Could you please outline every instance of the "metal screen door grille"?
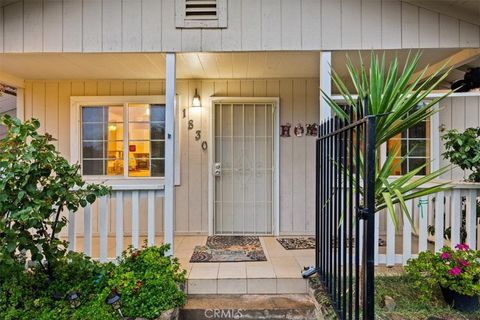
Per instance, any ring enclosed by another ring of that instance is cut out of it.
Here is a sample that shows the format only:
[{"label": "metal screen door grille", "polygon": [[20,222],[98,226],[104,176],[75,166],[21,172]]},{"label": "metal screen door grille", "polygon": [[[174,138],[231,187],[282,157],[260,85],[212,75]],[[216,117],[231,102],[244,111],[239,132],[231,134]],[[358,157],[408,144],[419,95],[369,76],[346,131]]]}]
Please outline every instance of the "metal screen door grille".
[{"label": "metal screen door grille", "polygon": [[221,166],[220,173],[215,176],[215,234],[271,234],[273,229],[273,210],[274,144],[273,133],[275,105],[271,103],[214,103],[215,119],[215,163]]}]

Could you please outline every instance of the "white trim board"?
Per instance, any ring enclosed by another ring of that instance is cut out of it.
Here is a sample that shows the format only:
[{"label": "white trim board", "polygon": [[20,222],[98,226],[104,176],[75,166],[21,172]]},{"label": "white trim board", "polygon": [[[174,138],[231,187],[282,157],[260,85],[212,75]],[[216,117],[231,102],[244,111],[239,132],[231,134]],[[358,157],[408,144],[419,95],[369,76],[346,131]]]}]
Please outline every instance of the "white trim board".
[{"label": "white trim board", "polygon": [[[280,114],[280,99],[277,97],[218,97],[212,96],[210,99],[210,122],[208,140],[208,176],[208,234],[213,236],[214,232],[214,175],[213,170],[215,150],[214,145],[214,139],[215,121],[214,114],[215,116],[214,104],[223,102],[230,103],[273,103],[275,112],[274,117],[274,129],[273,133],[274,137],[274,151],[273,155],[274,159],[273,203],[273,221],[272,232],[274,236],[278,236],[280,233],[280,200],[280,154],[279,147],[280,143],[279,136]],[[261,235],[265,236],[269,235]]]},{"label": "white trim board", "polygon": [[[151,103],[166,104],[165,95],[153,95],[149,96],[146,95],[142,96],[70,96],[70,162],[75,163],[80,162],[80,148],[81,150],[80,135],[81,118],[80,109],[81,106],[87,106],[110,105],[114,104],[121,105],[126,105],[130,103]],[[110,183],[113,185],[125,185],[132,181],[136,181],[139,185],[146,184],[150,184],[157,185],[160,181],[163,186],[164,177],[147,177],[137,178],[133,177],[97,176],[87,176],[83,177],[88,181],[101,181]],[[181,131],[179,118],[178,95],[175,100],[175,132],[179,133]],[[175,164],[175,185],[180,185],[180,162],[179,157],[176,157]],[[175,134],[175,153],[180,155],[180,134]]]}]

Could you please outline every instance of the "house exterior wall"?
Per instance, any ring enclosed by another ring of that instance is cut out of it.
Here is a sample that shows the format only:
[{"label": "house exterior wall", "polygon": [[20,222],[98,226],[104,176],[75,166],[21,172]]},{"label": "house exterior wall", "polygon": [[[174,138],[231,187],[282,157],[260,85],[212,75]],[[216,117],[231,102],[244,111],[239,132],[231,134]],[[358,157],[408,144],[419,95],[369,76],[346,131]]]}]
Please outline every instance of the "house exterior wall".
[{"label": "house exterior wall", "polygon": [[[186,109],[186,117],[180,119],[180,161],[181,185],[176,187],[176,200],[175,229],[177,233],[208,233],[208,152],[201,149],[201,141],[195,141],[195,131],[200,129],[204,138],[208,137],[210,112],[209,97],[214,96],[249,97],[280,97],[280,123],[302,124],[318,122],[319,116],[319,79],[290,79],[216,80],[177,80],[177,92],[181,109]],[[54,142],[62,154],[69,158],[70,154],[70,96],[125,95],[165,95],[165,80],[103,80],[99,81],[87,80],[36,81],[25,81],[25,96],[24,111],[26,119],[34,117],[41,121],[41,131],[50,133],[59,140]],[[302,137],[280,138],[280,233],[285,234],[312,234],[314,229],[314,217],[315,177],[310,173],[315,171],[315,143],[314,137]],[[156,230],[162,231],[163,211],[162,198],[157,198]],[[196,87],[202,99],[202,110],[188,109],[193,96]],[[115,199],[110,200],[110,231],[114,232]],[[146,194],[142,192],[140,202],[141,208],[140,212],[146,212]],[[78,232],[83,232],[83,215],[78,215]],[[146,216],[140,219],[141,232],[146,233]],[[124,216],[129,218],[130,200],[127,196],[124,206],[127,210]],[[194,130],[187,130],[189,119],[194,121]],[[129,221],[126,217],[125,224],[126,235],[130,229]],[[94,222],[93,233],[97,231],[98,226]],[[96,221],[96,206],[92,218]]]},{"label": "house exterior wall", "polygon": [[480,43],[480,29],[477,25],[396,0],[371,0],[367,1],[343,0],[228,0],[228,27],[224,29],[175,29],[175,0],[19,0],[0,9],[0,52],[152,52],[297,50],[385,49],[411,48],[478,47]]}]

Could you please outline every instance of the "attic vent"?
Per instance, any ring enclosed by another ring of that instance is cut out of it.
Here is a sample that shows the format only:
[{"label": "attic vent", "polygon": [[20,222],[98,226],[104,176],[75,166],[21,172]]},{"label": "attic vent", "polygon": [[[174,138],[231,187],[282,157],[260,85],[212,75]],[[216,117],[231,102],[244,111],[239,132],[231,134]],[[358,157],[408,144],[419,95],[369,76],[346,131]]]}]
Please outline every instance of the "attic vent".
[{"label": "attic vent", "polygon": [[227,0],[176,0],[176,28],[227,28]]},{"label": "attic vent", "polygon": [[185,0],[185,13],[186,19],[203,19],[201,20],[217,19],[217,0]]}]

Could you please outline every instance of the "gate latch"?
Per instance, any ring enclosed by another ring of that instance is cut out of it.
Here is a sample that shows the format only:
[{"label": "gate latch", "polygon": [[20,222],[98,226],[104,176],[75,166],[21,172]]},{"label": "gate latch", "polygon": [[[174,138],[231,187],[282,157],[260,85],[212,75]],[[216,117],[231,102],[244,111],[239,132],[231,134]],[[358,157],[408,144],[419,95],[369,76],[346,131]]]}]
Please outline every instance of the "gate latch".
[{"label": "gate latch", "polygon": [[368,218],[368,209],[362,206],[361,205],[358,209],[358,213],[357,216],[359,220],[367,220]]}]

